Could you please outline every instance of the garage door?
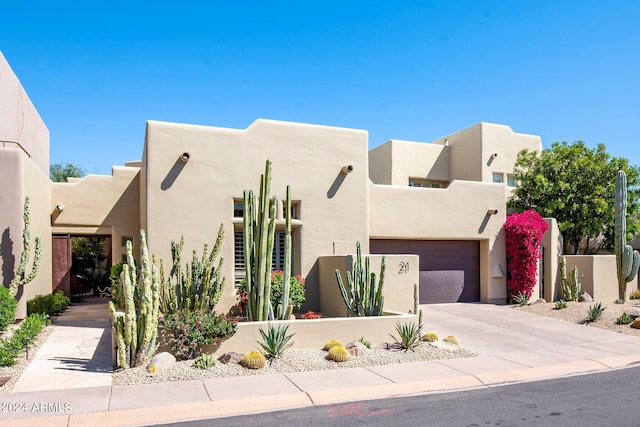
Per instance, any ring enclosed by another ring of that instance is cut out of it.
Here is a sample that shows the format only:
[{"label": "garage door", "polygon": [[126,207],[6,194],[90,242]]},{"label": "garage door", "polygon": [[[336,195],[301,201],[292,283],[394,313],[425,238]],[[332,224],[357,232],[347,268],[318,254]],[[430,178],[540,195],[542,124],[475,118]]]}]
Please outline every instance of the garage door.
[{"label": "garage door", "polygon": [[[458,300],[460,302],[480,302],[480,281],[479,268],[480,250],[478,241],[435,241],[413,240],[373,239],[370,242],[370,253],[375,254],[417,254],[420,258],[420,271],[460,270],[464,271],[464,288]],[[421,297],[420,303],[427,302]]]}]

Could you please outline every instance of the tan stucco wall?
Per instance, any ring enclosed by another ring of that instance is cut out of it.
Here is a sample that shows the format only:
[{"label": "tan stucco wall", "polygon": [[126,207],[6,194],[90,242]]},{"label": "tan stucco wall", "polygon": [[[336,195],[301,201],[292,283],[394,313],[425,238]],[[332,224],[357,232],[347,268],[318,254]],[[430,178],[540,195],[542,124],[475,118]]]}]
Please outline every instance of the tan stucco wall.
[{"label": "tan stucco wall", "polygon": [[[608,302],[613,302],[618,299],[618,288],[615,255],[565,255],[567,263],[567,274],[569,274],[574,266],[578,267],[578,274],[581,285],[581,294],[585,292],[589,293],[595,301]],[[636,285],[633,281],[627,284],[626,295],[627,300],[630,293]]]},{"label": "tan stucco wall", "polygon": [[[559,257],[562,255],[562,237],[558,228],[557,221],[553,218],[544,218],[549,228],[544,234],[542,238],[542,245],[544,248],[544,293],[543,298],[549,302],[560,300],[562,297],[562,286],[558,264]],[[535,290],[533,295],[538,295],[537,290]]]},{"label": "tan stucco wall", "polygon": [[[419,283],[418,255],[386,255],[385,260],[386,268],[383,289],[384,302],[383,309],[387,311],[391,311],[408,313],[414,311],[414,284]],[[336,269],[340,270],[343,283],[347,285],[346,271],[353,272],[353,267],[356,260],[356,254],[343,256],[320,257],[318,261],[320,274],[320,311],[332,317],[348,316],[348,311],[342,297],[335,273]],[[376,274],[376,284],[379,286],[382,255],[369,255],[370,263],[370,271]],[[404,270],[399,273],[398,266],[402,262],[416,267],[408,271]],[[361,261],[365,264],[365,255]]]},{"label": "tan stucco wall", "polygon": [[[50,201],[49,158],[49,133],[22,86],[0,52],[0,183],[0,230],[3,234],[0,261],[3,284],[7,284],[12,280],[19,263],[22,250],[23,208],[25,197],[30,196],[31,234],[32,244],[36,236],[41,239],[42,251],[39,271],[35,279],[19,291],[17,317],[22,319],[26,313],[26,301],[38,294],[46,294],[51,292],[51,229],[48,208]],[[26,273],[30,273],[34,251],[33,245]]]},{"label": "tan stucco wall", "polygon": [[[118,263],[126,252],[122,244],[122,237],[133,237],[135,253],[138,253],[140,222],[140,169],[136,167],[113,167],[111,176],[92,175],[67,183],[51,183],[51,202],[47,208],[51,215],[52,229],[53,233],[72,234],[111,235],[113,262]],[[63,205],[64,209],[60,212],[56,209],[56,205]]]},{"label": "tan stucco wall", "polygon": [[4,57],[0,51],[0,147],[15,146],[18,142],[29,155],[34,164],[48,176],[49,170],[49,132],[25,91]]},{"label": "tan stucco wall", "polygon": [[392,140],[369,151],[370,180],[376,184],[398,185],[407,186],[410,178],[420,178],[438,181],[449,182],[450,178],[450,147],[437,144],[433,144],[396,140]]},{"label": "tan stucco wall", "polygon": [[[447,189],[436,189],[389,186],[370,184],[370,238],[379,238],[442,240],[481,240],[480,269],[481,301],[503,301],[506,297],[506,279],[502,277],[492,277],[497,265],[506,273],[506,255],[503,236],[501,232],[505,217],[504,185],[475,182],[453,181]],[[498,214],[488,215],[488,210],[498,209]]]},{"label": "tan stucco wall", "polygon": [[[292,186],[292,199],[300,203],[300,227],[296,230],[300,243],[300,254],[295,255],[294,272],[306,276],[308,305],[317,305],[318,285],[317,256],[333,254],[333,242],[345,242],[353,248],[358,240],[363,243],[363,251],[368,252],[368,177],[367,132],[359,130],[264,120],[257,120],[245,130],[240,130],[148,121],[142,168],[144,188],[141,193],[146,196],[146,220],[150,251],[167,262],[170,258],[170,241],[185,236],[185,254],[196,248],[200,252],[204,242],[213,243],[220,223],[224,224],[227,236],[221,252],[225,259],[223,274],[229,282],[219,306],[228,307],[236,303],[233,285],[234,272],[233,253],[233,200],[242,198],[244,189],[258,190],[266,159],[273,161],[271,193],[280,199],[284,198],[287,183]],[[344,165],[353,165],[354,171],[344,176],[340,171]],[[178,158],[184,151],[190,154],[189,162],[183,164]]]},{"label": "tan stucco wall", "polygon": [[482,181],[482,166],[481,162],[482,154],[482,124],[478,124],[436,140],[433,143],[449,146],[451,151],[450,158],[450,180],[457,180]]}]

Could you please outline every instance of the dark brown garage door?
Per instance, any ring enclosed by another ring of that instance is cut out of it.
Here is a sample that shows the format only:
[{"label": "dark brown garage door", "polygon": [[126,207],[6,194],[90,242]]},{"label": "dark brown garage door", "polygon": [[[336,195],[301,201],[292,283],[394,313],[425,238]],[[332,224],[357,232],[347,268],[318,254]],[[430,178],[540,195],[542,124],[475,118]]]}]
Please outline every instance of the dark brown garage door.
[{"label": "dark brown garage door", "polygon": [[458,302],[480,302],[480,286],[479,265],[480,253],[478,241],[435,241],[413,240],[371,239],[370,244],[370,253],[375,254],[415,254],[420,256],[420,271],[453,270],[464,270],[464,288]]}]

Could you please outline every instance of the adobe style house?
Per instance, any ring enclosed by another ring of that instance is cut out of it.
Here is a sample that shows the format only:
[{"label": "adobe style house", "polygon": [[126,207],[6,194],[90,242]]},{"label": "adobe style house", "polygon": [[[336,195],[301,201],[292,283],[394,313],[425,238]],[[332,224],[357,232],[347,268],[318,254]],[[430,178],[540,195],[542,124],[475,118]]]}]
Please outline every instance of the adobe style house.
[{"label": "adobe style house", "polygon": [[[243,278],[242,230],[242,198],[244,189],[258,190],[266,159],[273,161],[272,194],[283,200],[288,183],[292,188],[293,208],[294,272],[307,278],[307,309],[318,309],[323,257],[355,253],[356,242],[361,241],[364,253],[419,255],[419,265],[388,265],[387,276],[419,271],[421,283],[430,271],[458,271],[463,273],[464,287],[459,301],[505,302],[506,296],[506,255],[502,227],[506,213],[506,199],[514,182],[511,174],[517,153],[523,149],[542,150],[539,136],[514,133],[508,126],[481,123],[429,143],[392,140],[368,151],[368,133],[362,130],[258,119],[244,130],[148,121],[141,160],[113,167],[111,176],[91,175],[62,184],[49,181],[49,132],[4,58],[0,55],[0,178],[4,184],[0,189],[0,226],[3,232],[0,261],[5,285],[12,279],[22,248],[22,207],[25,195],[31,198],[32,235],[43,238],[42,268],[35,281],[24,287],[23,301],[58,288],[69,293],[70,235],[110,235],[114,263],[125,255],[125,241],[131,239],[137,246],[141,227],[147,231],[150,253],[170,264],[170,241],[185,236],[185,256],[195,249],[200,253],[205,242],[212,244],[221,222],[227,232],[222,251],[227,286],[220,306],[229,307],[237,301],[232,283]],[[280,265],[280,233],[276,238],[275,268]]]}]

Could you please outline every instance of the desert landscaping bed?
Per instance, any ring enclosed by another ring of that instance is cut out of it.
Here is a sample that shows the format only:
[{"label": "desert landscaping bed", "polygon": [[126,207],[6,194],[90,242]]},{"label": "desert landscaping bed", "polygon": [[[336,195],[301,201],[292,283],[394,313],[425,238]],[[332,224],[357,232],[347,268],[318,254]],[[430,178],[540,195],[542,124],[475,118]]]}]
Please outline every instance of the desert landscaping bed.
[{"label": "desert landscaping bed", "polygon": [[640,300],[630,300],[623,304],[609,303],[601,302],[602,306],[605,308],[600,319],[595,322],[586,322],[589,308],[595,302],[567,302],[567,308],[561,309],[555,309],[555,303],[535,303],[523,306],[514,306],[515,309],[534,314],[550,317],[555,319],[562,320],[577,324],[583,324],[587,327],[593,327],[635,336],[640,336],[640,329],[632,328],[629,324],[625,325],[620,325],[616,323],[616,319],[624,313],[630,313],[631,310],[640,311]]}]

